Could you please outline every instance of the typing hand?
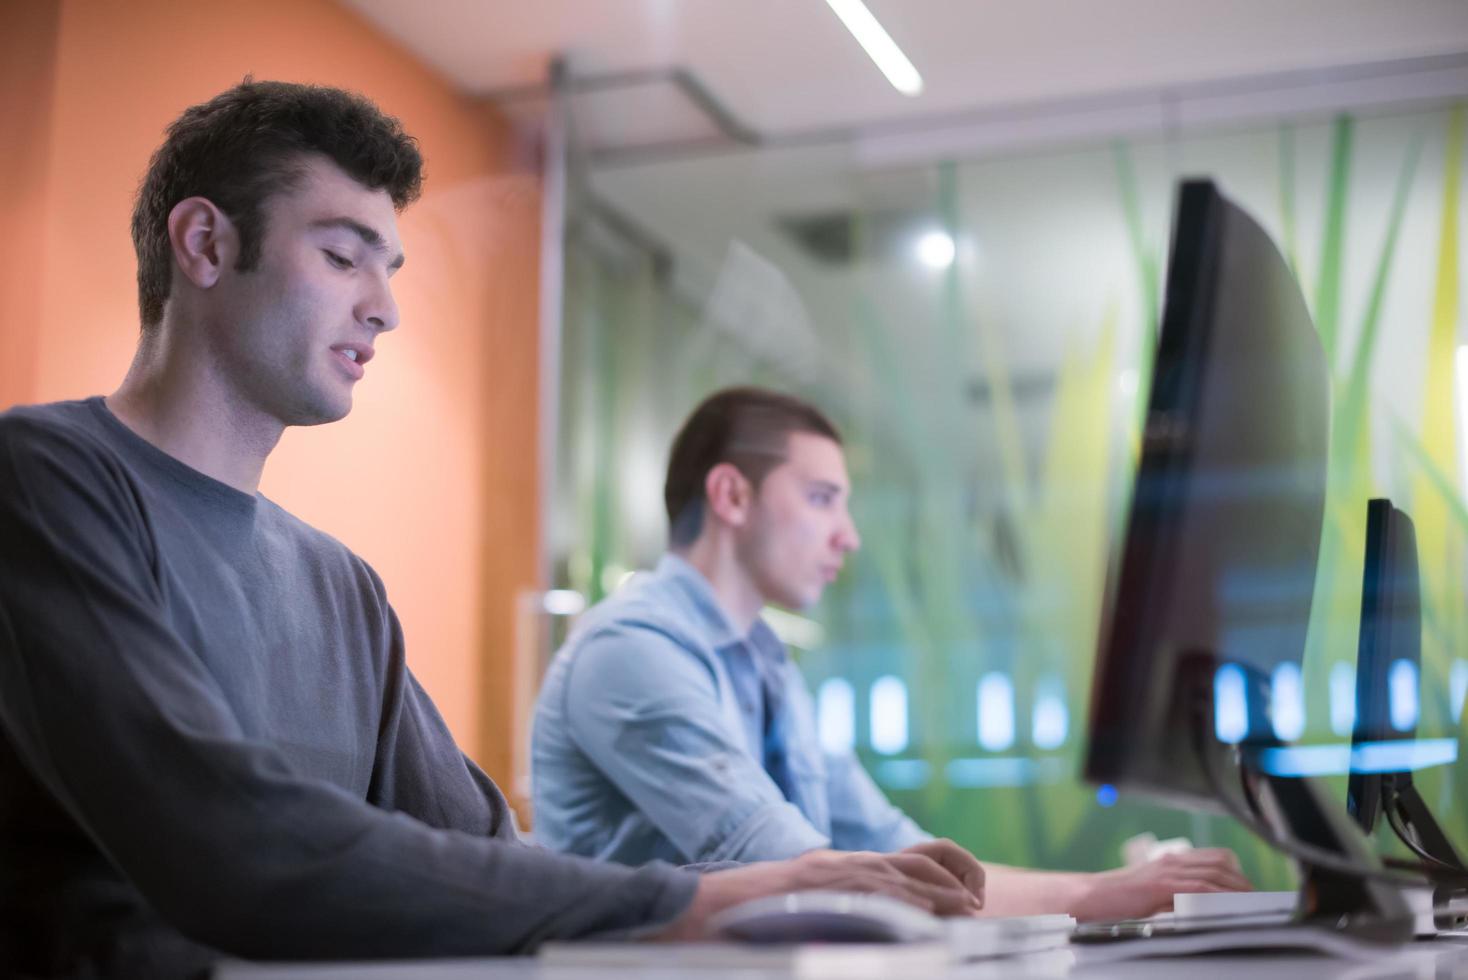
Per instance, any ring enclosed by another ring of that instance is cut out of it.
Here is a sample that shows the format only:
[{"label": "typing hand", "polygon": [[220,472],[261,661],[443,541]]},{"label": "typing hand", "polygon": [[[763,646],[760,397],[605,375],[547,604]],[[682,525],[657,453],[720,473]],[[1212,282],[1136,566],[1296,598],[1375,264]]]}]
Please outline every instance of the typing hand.
[{"label": "typing hand", "polygon": [[980,903],[962,881],[929,854],[908,851],[891,854],[815,850],[788,861],[758,863],[703,875],[690,907],[655,939],[679,940],[703,937],[708,918],[721,910],[752,899],[795,891],[826,890],[883,894],[905,902],[938,916],[972,914]]},{"label": "typing hand", "polygon": [[1243,875],[1236,857],[1231,850],[1219,848],[1203,848],[1168,854],[1145,863],[1091,875],[1069,913],[1081,921],[1139,918],[1172,909],[1173,894],[1252,890],[1252,885]]},{"label": "typing hand", "polygon": [[986,875],[982,864],[967,850],[948,839],[936,839],[915,845],[904,850],[901,854],[920,854],[933,860],[963,884],[973,897],[975,909],[982,909],[984,904]]}]

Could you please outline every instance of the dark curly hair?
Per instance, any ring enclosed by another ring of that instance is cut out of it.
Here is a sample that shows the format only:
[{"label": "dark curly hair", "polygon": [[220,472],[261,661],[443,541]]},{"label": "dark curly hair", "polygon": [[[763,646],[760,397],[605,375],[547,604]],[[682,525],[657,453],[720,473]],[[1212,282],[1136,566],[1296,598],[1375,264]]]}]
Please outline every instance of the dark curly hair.
[{"label": "dark curly hair", "polygon": [[138,260],[139,307],[144,332],[159,325],[170,290],[173,269],[167,217],[178,202],[195,195],[209,199],[232,220],[240,236],[239,272],[252,270],[260,260],[264,228],[264,202],[273,194],[290,192],[304,174],[306,156],[320,153],[369,190],[385,189],[399,212],[419,196],[423,180],[422,158],[414,139],[405,133],[400,123],[360,95],[333,88],[271,81],[258,82],[248,77],[240,84],[183,112],[167,129],[167,138],[152,157],[138,193],[130,227]]},{"label": "dark curly hair", "polygon": [[710,395],[698,405],[679,430],[672,445],[664,490],[664,501],[670,524],[670,544],[677,549],[691,545],[702,532],[707,474],[723,461],[733,464],[757,489],[767,474],[787,458],[788,437],[797,431],[815,434],[841,444],[841,438],[834,424],[818,409],[799,398],[766,389],[748,386],[727,388]]}]

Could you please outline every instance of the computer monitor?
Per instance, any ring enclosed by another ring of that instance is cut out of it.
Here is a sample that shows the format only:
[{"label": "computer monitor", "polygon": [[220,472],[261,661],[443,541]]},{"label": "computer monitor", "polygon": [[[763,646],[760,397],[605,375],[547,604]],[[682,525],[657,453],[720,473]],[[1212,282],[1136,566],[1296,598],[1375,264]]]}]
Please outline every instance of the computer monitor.
[{"label": "computer monitor", "polygon": [[1421,606],[1415,529],[1409,516],[1384,498],[1368,502],[1356,683],[1356,703],[1347,807],[1365,834],[1372,833],[1383,815],[1409,850],[1442,871],[1461,878],[1468,868],[1413,785],[1412,768],[1428,754],[1409,751],[1417,747],[1416,705],[1420,699],[1421,637]]},{"label": "computer monitor", "polygon": [[[1270,717],[1270,680],[1302,665],[1322,529],[1329,445],[1329,374],[1327,362],[1299,287],[1280,252],[1260,226],[1205,179],[1181,183],[1177,197],[1164,309],[1139,466],[1119,568],[1101,635],[1093,682],[1085,778],[1191,809],[1267,814],[1285,837],[1340,857],[1333,871],[1302,864],[1302,920],[1393,943],[1411,938],[1411,920],[1398,890],[1371,878],[1341,874],[1341,866],[1380,868],[1357,826],[1313,780],[1277,778],[1250,766],[1255,753],[1281,744]],[[1214,712],[1215,686],[1234,692],[1226,711]]]},{"label": "computer monitor", "polygon": [[[1391,709],[1391,675],[1395,662],[1406,662],[1414,676],[1420,668],[1420,599],[1415,532],[1409,517],[1383,498],[1369,501],[1364,562],[1355,696],[1356,714],[1353,726],[1353,751],[1375,744],[1414,738],[1416,723],[1399,728],[1393,724]],[[1382,812],[1382,784],[1385,773],[1352,770],[1348,788],[1348,808],[1366,834],[1372,833]]]}]

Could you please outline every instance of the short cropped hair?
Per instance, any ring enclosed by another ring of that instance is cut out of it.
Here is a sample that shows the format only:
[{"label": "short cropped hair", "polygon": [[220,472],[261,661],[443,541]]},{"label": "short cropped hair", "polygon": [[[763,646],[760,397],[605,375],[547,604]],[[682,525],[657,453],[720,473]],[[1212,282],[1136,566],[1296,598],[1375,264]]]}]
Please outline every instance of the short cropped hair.
[{"label": "short cropped hair", "polygon": [[735,387],[718,391],[701,402],[681,427],[672,445],[664,491],[672,547],[687,547],[701,534],[706,501],[705,484],[708,473],[720,463],[732,463],[757,489],[765,476],[787,458],[789,435],[801,431],[842,443],[835,425],[814,406],[796,397],[757,387]]},{"label": "short cropped hair", "polygon": [[181,200],[196,196],[207,198],[231,219],[241,238],[236,270],[251,271],[259,262],[264,234],[264,202],[272,195],[291,191],[303,176],[309,155],[324,156],[369,190],[385,189],[399,212],[420,195],[423,177],[421,153],[399,123],[364,97],[335,88],[269,81],[256,82],[248,76],[242,83],[201,104],[188,108],[168,127],[166,141],[154,152],[136,198],[131,227],[137,257],[140,317],[144,333],[158,326],[172,285],[172,254],[168,228],[168,215]]}]

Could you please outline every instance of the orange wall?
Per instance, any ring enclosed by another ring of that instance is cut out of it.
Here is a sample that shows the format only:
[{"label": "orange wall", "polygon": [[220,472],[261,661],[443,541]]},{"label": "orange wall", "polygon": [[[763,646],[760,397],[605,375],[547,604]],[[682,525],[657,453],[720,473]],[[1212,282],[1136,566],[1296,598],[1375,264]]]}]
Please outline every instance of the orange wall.
[{"label": "orange wall", "polygon": [[133,191],[164,128],[182,109],[236,83],[244,76],[330,84],[361,91],[400,119],[419,140],[428,172],[424,197],[400,218],[408,264],[395,281],[403,326],[383,339],[348,420],[333,425],[289,432],[267,468],[263,491],[362,554],[381,573],[406,631],[409,661],[464,747],[504,785],[509,779],[514,594],[535,584],[536,511],[535,428],[539,180],[512,168],[513,137],[501,118],[457,94],[442,80],[348,10],[323,0],[259,0],[249,3],[65,0],[30,6],[59,11],[59,18],[29,16],[28,39],[4,30],[0,59],[52,36],[51,66],[24,75],[36,97],[17,107],[7,93],[2,124],[35,138],[29,158],[4,166],[21,171],[37,194],[0,197],[8,221],[5,248],[28,256],[27,276],[0,279],[1,353],[12,355],[0,376],[3,403],[76,397],[112,391],[125,372],[136,340],[135,266],[128,230]]},{"label": "orange wall", "polygon": [[0,226],[10,231],[0,235],[0,407],[29,398],[33,381],[40,305],[41,231],[44,226],[48,181],[47,155],[52,115],[55,53],[59,16],[58,6],[48,3],[0,4]]}]

